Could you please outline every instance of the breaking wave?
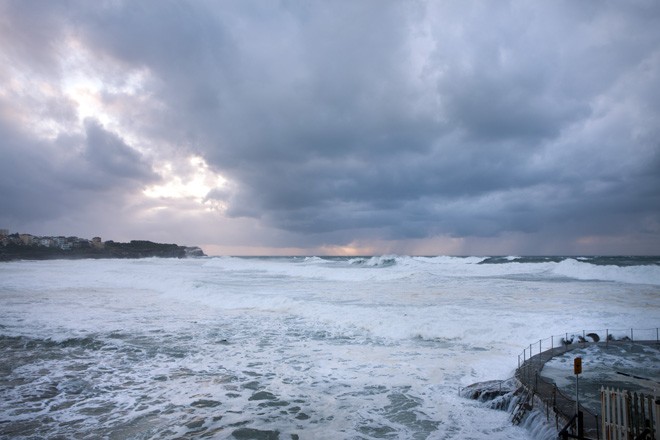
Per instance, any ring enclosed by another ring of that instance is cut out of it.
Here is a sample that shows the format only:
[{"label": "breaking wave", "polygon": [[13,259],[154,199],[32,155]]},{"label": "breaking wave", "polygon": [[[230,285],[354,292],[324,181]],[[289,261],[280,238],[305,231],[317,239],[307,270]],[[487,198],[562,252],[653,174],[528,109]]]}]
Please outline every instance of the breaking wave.
[{"label": "breaking wave", "polygon": [[[660,285],[660,259],[656,257],[575,257],[545,256],[535,257],[501,256],[488,257],[414,256],[383,255],[381,256],[349,257],[308,257],[302,260],[302,265],[286,266],[286,274],[308,277],[346,278],[354,277],[357,281],[363,277],[354,271],[344,272],[348,269],[387,269],[389,276],[405,277],[423,274],[445,277],[473,276],[478,277],[508,277],[513,276],[519,279],[551,279],[555,281],[565,279]],[[263,258],[259,266],[266,271],[280,272],[284,271],[283,260]],[[227,267],[240,265],[241,258],[236,258],[231,265],[221,264]],[[229,261],[223,258],[222,263]]]},{"label": "breaking wave", "polygon": [[657,328],[657,291],[659,266],[651,260],[613,260],[555,257],[472,257],[383,255],[360,257],[279,257],[11,262],[0,265],[0,372],[7,387],[0,412],[0,438],[139,438],[266,438],[278,435],[282,438],[455,438],[495,439],[528,438],[524,430],[511,426],[506,414],[487,410],[457,396],[456,389],[474,382],[511,376],[522,346],[548,334],[564,334],[568,323],[578,329],[625,328],[632,323],[641,328]]}]

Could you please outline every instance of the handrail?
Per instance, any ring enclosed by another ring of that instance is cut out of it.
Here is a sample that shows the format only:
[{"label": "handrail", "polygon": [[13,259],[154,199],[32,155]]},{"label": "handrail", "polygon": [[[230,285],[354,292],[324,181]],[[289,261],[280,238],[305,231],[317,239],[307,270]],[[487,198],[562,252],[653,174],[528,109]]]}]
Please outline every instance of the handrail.
[{"label": "handrail", "polygon": [[575,425],[578,416],[579,415],[575,414],[558,433],[558,437],[565,439],[569,437],[569,436],[573,437],[568,431],[569,429]]},{"label": "handrail", "polygon": [[[583,414],[579,413],[574,415],[564,427],[558,434],[558,438],[565,440],[571,438],[581,440],[589,440],[584,434],[582,426],[582,415]],[[570,433],[568,429],[573,427],[577,427],[577,434]]]},{"label": "handrail", "polygon": [[[533,394],[541,396],[547,407],[551,406],[556,414],[560,414],[567,418],[575,408],[575,403],[572,397],[566,396],[558,389],[555,384],[540,377],[539,372],[545,362],[554,357],[572,349],[579,347],[573,344],[585,344],[599,342],[603,343],[627,341],[654,342],[660,343],[660,328],[646,329],[636,329],[632,328],[621,330],[613,329],[583,331],[561,334],[556,340],[554,335],[531,345],[518,356],[518,368],[515,375],[518,380]],[[588,416],[590,433],[600,438],[598,416],[580,405],[579,411]],[[576,438],[571,435],[566,433],[570,437]],[[601,335],[605,336],[601,340]],[[564,428],[569,428],[570,424]]]},{"label": "handrail", "polygon": [[633,341],[638,340],[655,341],[660,343],[660,327],[655,328],[637,329],[633,328],[621,329],[612,329],[584,330],[573,332],[566,332],[562,335],[554,335],[530,344],[518,356],[518,368],[528,359],[545,351],[563,347],[566,348],[574,344],[592,342]]}]

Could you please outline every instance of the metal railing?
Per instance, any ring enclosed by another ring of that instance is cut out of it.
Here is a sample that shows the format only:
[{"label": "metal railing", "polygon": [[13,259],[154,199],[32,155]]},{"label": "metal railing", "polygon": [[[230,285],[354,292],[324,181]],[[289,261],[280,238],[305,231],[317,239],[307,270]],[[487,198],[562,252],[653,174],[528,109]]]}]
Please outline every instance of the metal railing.
[{"label": "metal railing", "polygon": [[565,352],[567,347],[575,348],[575,344],[584,344],[592,342],[631,341],[639,340],[660,342],[660,328],[640,329],[629,328],[627,329],[615,329],[583,330],[575,332],[568,332],[558,335],[554,335],[531,344],[518,356],[518,368],[528,359],[549,350],[553,352],[557,349],[557,354],[561,354]]},{"label": "metal railing", "polygon": [[[622,329],[586,330],[550,336],[526,347],[518,357],[518,368],[515,374],[516,379],[534,396],[544,405],[546,415],[549,421],[551,409],[555,416],[555,422],[558,432],[562,423],[558,417],[563,417],[564,421],[571,420],[576,412],[576,404],[574,398],[561,392],[554,383],[542,377],[540,373],[545,363],[554,357],[575,349],[594,343],[616,343],[640,341],[654,341],[660,344],[660,328],[646,329],[632,329]],[[584,414],[584,423],[585,433],[593,438],[600,438],[599,425],[599,415],[585,408],[580,404],[578,410]]]}]

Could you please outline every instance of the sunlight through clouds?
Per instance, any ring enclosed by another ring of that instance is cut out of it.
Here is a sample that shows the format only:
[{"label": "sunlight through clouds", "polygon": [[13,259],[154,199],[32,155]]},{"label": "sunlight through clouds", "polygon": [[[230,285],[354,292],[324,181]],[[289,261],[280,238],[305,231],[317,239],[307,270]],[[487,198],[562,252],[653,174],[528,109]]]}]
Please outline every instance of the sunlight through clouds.
[{"label": "sunlight through clouds", "polygon": [[660,6],[654,2],[550,3],[534,6],[515,0],[501,7],[484,3],[404,2],[277,3],[258,7],[244,2],[130,1],[0,2],[0,228],[76,234],[89,227],[94,234],[169,240],[164,230],[181,240],[232,249],[337,253],[600,253],[657,253],[660,236],[658,152]]},{"label": "sunlight through clouds", "polygon": [[[61,67],[63,74],[61,82],[62,93],[76,105],[79,123],[88,118],[94,118],[105,126],[114,130],[127,131],[122,125],[124,107],[116,101],[126,101],[131,99],[148,97],[149,93],[146,88],[150,75],[147,68],[129,68],[109,58],[104,58],[93,53],[81,42],[74,38],[69,38],[66,42],[62,51],[66,54],[61,58]],[[132,143],[136,143],[137,137],[131,134],[129,129],[129,133],[121,133]]]},{"label": "sunlight through clouds", "polygon": [[226,207],[223,202],[207,197],[210,192],[215,189],[226,187],[228,182],[225,178],[211,170],[205,160],[198,156],[189,156],[187,160],[187,174],[178,174],[172,162],[167,162],[155,169],[163,178],[163,183],[147,187],[143,192],[147,197],[164,200],[173,199],[192,199],[209,210],[224,210]]}]

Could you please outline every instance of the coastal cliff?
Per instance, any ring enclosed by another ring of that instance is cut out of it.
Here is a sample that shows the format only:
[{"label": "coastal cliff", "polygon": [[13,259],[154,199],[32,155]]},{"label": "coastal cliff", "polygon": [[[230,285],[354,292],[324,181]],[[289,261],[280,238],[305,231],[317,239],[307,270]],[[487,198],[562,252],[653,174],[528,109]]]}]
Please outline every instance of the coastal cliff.
[{"label": "coastal cliff", "polygon": [[176,258],[199,257],[205,256],[204,252],[198,247],[188,247],[175,244],[165,244],[142,240],[133,240],[127,243],[107,241],[96,245],[92,242],[79,244],[74,247],[61,247],[32,244],[27,245],[10,242],[0,247],[0,261],[25,260],[70,259],[81,259],[90,258],[94,259],[121,258],[147,258],[151,257],[168,258]]}]

